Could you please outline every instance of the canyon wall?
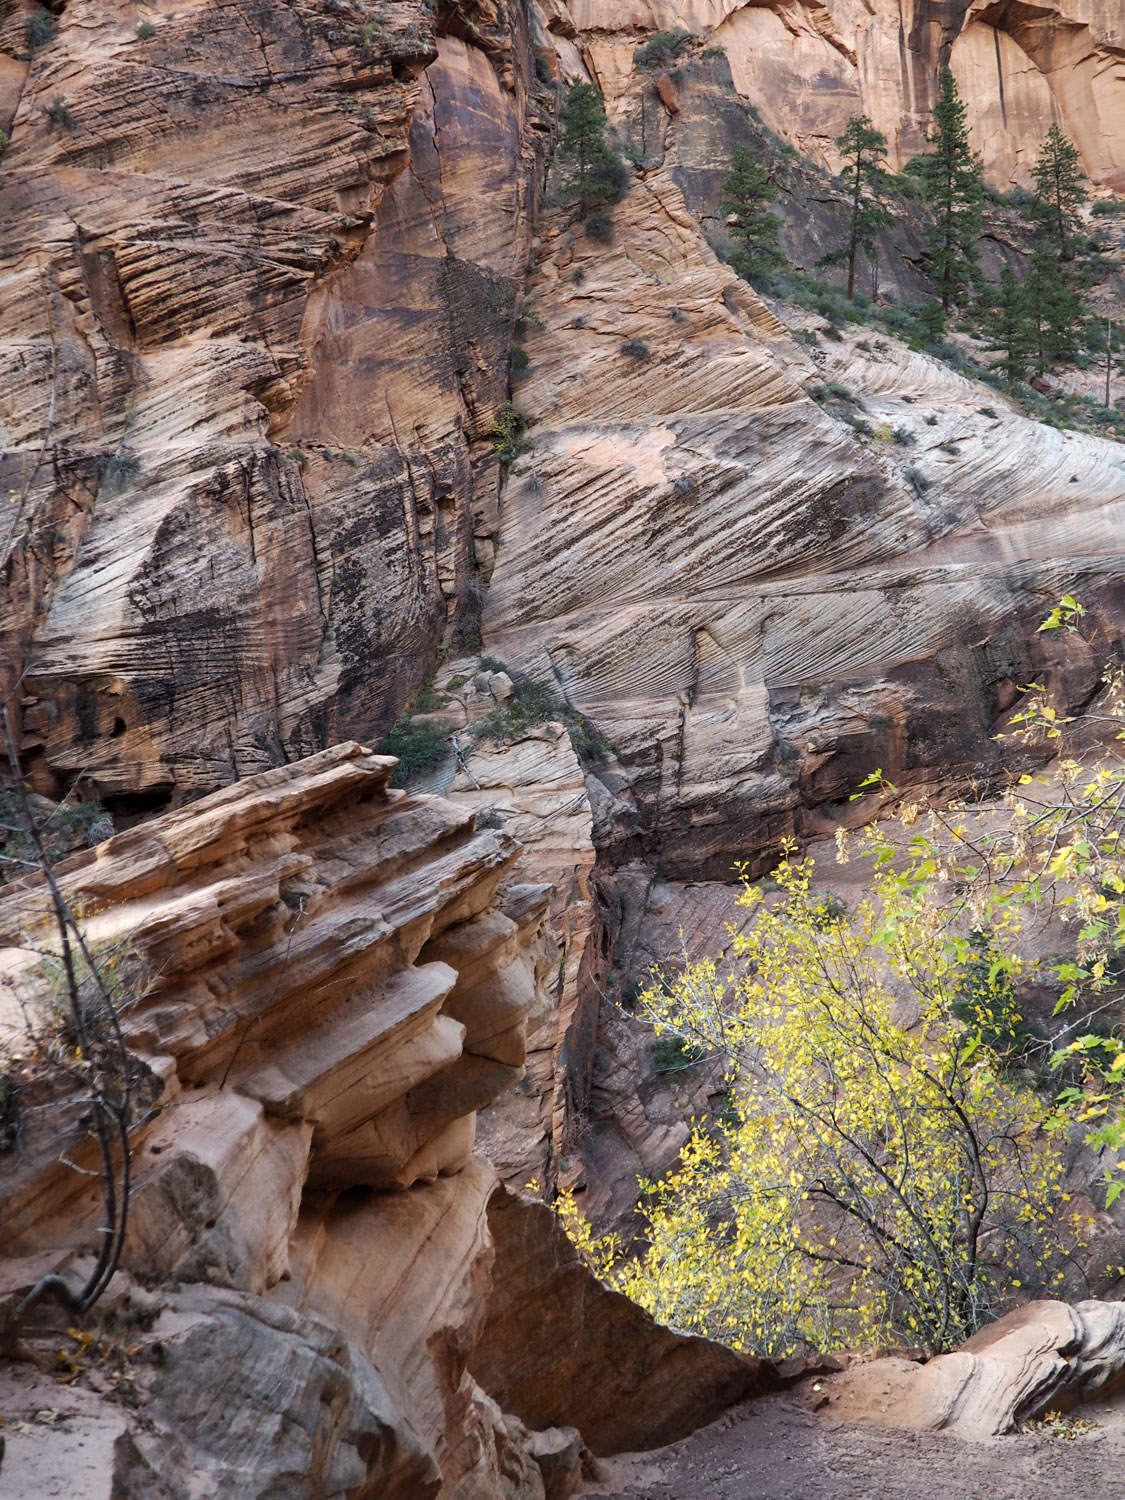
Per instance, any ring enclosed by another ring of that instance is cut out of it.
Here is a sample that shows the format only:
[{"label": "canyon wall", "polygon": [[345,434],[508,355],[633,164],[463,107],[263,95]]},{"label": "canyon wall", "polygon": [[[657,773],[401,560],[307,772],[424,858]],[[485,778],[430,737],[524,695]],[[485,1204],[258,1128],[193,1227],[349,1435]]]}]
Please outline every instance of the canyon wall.
[{"label": "canyon wall", "polygon": [[[260,775],[126,832],[55,867],[59,887],[108,983],[127,970],[129,987],[116,991],[137,1106],[123,1266],[92,1316],[80,1321],[45,1299],[15,1324],[12,1310],[44,1274],[81,1283],[105,1222],[82,1058],[69,1038],[50,892],[39,874],[12,881],[0,893],[0,1037],[6,1058],[0,1192],[6,1235],[0,1263],[0,1347],[23,1358],[0,1362],[0,1401],[7,1421],[0,1487],[12,1497],[51,1494],[58,1483],[87,1500],[185,1500],[188,1495],[540,1500],[569,1494],[587,1453],[652,1446],[681,1435],[772,1378],[757,1362],[663,1329],[590,1276],[547,1209],[512,1198],[473,1147],[476,1111],[522,1076],[528,1013],[540,1008],[556,955],[545,926],[549,889],[512,881],[519,845],[446,800],[385,790],[394,762],[351,743]],[[595,1415],[614,1385],[613,1421]],[[36,1423],[50,1409],[61,1425]]]},{"label": "canyon wall", "polygon": [[[490,649],[534,676],[553,678],[614,744],[616,772],[629,784],[644,859],[670,877],[728,879],[737,859],[771,858],[783,834],[821,834],[849,815],[848,796],[874,765],[905,785],[995,776],[1007,751],[993,740],[1019,684],[1044,677],[1070,710],[1088,698],[1096,678],[1084,648],[1075,659],[1037,633],[1044,603],[1072,583],[1101,615],[1106,642],[1118,641],[1125,618],[1125,455],[1118,444],[1037,424],[939,361],[859,331],[803,343],[703,243],[671,178],[651,170],[613,212],[614,245],[599,247],[561,215],[546,217],[529,297],[542,323],[527,336],[529,366],[517,398],[531,421],[532,451],[515,466],[505,496],[497,563],[484,618]],[[867,434],[808,394],[832,382],[863,404]]]},{"label": "canyon wall", "polygon": [[572,0],[571,15],[588,40],[591,63],[610,100],[618,101],[635,83],[633,52],[645,32],[684,28],[725,49],[734,86],[778,135],[834,171],[840,160],[834,144],[850,116],[865,112],[886,137],[894,168],[923,148],[941,66],[950,65],[966,99],[973,143],[982,154],[987,178],[999,187],[1028,183],[1030,170],[1051,122],[1058,123],[1077,145],[1092,182],[1117,190],[1125,188],[1125,19],[1112,0],[1052,0],[1037,6],[1014,0],[801,0],[742,5],[736,0]]},{"label": "canyon wall", "polygon": [[486,436],[505,393],[507,349],[527,254],[543,149],[542,86],[534,90],[527,12],[520,6],[460,6],[439,25],[422,4],[388,10],[347,0],[193,0],[171,8],[69,0],[45,44],[29,48],[31,6],[5,5],[0,33],[8,144],[0,180],[3,392],[6,596],[2,623],[4,694],[22,674],[23,749],[47,787],[82,773],[105,795],[141,809],[188,797],[392,720],[445,637],[476,625],[474,535],[493,533],[497,471]]},{"label": "canyon wall", "polygon": [[[1022,179],[1050,117],[1072,132],[1094,181],[1113,186],[1125,165],[1121,19],[1104,0],[1035,6],[981,1],[933,6],[658,4],[613,0],[397,5],[389,12],[363,0],[202,0],[117,7],[67,0],[35,34],[33,0],[8,0],[0,14],[0,123],[11,133],[0,176],[0,211],[10,228],[0,251],[5,594],[0,621],[4,693],[20,682],[23,752],[47,792],[81,777],[123,811],[174,803],[349,736],[385,732],[443,647],[478,645],[480,610],[500,538],[499,471],[489,433],[508,392],[507,361],[528,267],[561,75],[591,70],[623,125],[647,106],[647,130],[695,213],[711,213],[745,101],[784,137],[831,164],[831,139],[860,106],[890,135],[896,161],[918,147],[938,63],[953,59],[993,180]],[[652,27],[687,26],[726,54],[711,61],[714,81],[682,108],[673,81],[635,73],[632,52]],[[896,282],[911,291],[916,247],[905,243]]]},{"label": "canyon wall", "polygon": [[[896,165],[917,148],[943,61],[959,76],[992,183],[1023,182],[1050,119],[1072,133],[1098,191],[1125,187],[1121,15],[1105,0],[732,5],[728,0],[477,0],[385,7],[363,0],[171,0],[115,6],[67,0],[44,23],[32,0],[0,2],[0,124],[11,132],[0,170],[0,324],[4,598],[0,602],[0,691],[19,706],[21,750],[36,787],[55,796],[78,781],[126,820],[194,799],[350,738],[376,742],[436,668],[487,655],[550,685],[607,747],[580,761],[562,721],[463,744],[442,775],[451,800],[519,834],[524,882],[551,882],[550,929],[562,962],[535,990],[528,1075],[486,1107],[482,1137],[509,1182],[580,1180],[572,1149],[582,1128],[611,1139],[618,1209],[638,1168],[659,1172],[684,1136],[683,1114],[706,1106],[705,1082],[672,1099],[615,1013],[597,1034],[597,1003],[670,948],[642,929],[650,898],[702,940],[723,931],[727,894],[685,896],[682,881],[729,881],[736,860],[764,869],[786,833],[814,839],[857,815],[849,796],[877,764],[902,785],[988,783],[1005,763],[995,739],[1022,684],[1037,677],[1068,711],[1086,703],[1098,676],[1094,655],[1036,633],[1045,608],[1065,590],[1080,590],[1108,654],[1121,648],[1125,475],[1118,445],[1030,422],[994,392],[870,329],[822,338],[823,321],[770,306],[718,260],[707,243],[734,144],[777,136],[804,152],[786,196],[786,249],[806,268],[842,239],[833,139],[861,107],[887,133]],[[588,73],[638,160],[607,245],[581,232],[543,189],[563,80]],[[905,213],[881,259],[882,288],[906,300],[927,295],[918,222]],[[694,31],[681,63],[644,73],[633,55],[653,29]],[[509,398],[529,422],[530,450],[502,473],[493,426]],[[988,265],[1019,256],[998,229],[982,242]],[[530,365],[513,385],[508,360],[518,338]]]}]

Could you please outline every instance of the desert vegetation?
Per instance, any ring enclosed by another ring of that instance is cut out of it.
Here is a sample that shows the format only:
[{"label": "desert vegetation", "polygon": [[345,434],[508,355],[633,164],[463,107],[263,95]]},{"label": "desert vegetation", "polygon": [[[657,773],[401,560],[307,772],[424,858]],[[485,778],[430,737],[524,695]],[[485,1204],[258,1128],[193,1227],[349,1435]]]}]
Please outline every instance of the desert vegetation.
[{"label": "desert vegetation", "polygon": [[[836,858],[864,861],[864,892],[851,908],[816,888],[813,863],[788,844],[768,886],[744,881],[737,903],[755,913],[722,960],[704,956],[662,976],[638,1001],[656,1030],[662,1058],[717,1061],[727,1082],[726,1106],[696,1127],[675,1168],[647,1190],[639,1239],[628,1250],[616,1236],[594,1240],[567,1198],[561,1208],[598,1272],[662,1319],[768,1355],[875,1343],[948,1350],[1025,1297],[1090,1293],[1092,1210],[1078,1204],[1066,1171],[1081,1140],[1107,1163],[1093,1209],[1111,1206],[1123,1189],[1125,1044],[1118,1021],[1125,928],[1125,762],[1112,750],[1125,736],[1125,683],[1116,672],[1107,678],[1083,732],[1099,727],[1112,749],[1080,757],[1067,747],[1072,723],[1032,686],[1011,732],[1057,756],[1049,773],[1017,775],[997,804],[927,803],[904,796],[876,771],[855,794],[892,800],[897,815],[852,839],[840,830]],[[1047,615],[1041,630],[1082,633],[1083,607],[1069,595]],[[1038,985],[1055,995],[1053,1016],[1037,1023],[1023,1013],[1021,997]],[[1042,933],[1052,920],[1068,935],[1065,951],[1042,956]]]},{"label": "desert vegetation", "polygon": [[[929,150],[911,159],[897,176],[885,167],[886,140],[864,115],[853,117],[835,143],[843,164],[837,181],[846,207],[844,239],[819,258],[817,270],[844,269],[843,289],[789,263],[781,247],[782,218],[776,211],[784,177],[766,152],[736,145],[718,207],[727,224],[730,263],[761,290],[825,316],[830,337],[846,322],[867,322],[951,362],[966,373],[1002,386],[1034,416],[1060,425],[1104,428],[1114,423],[1113,380],[1120,368],[1125,332],[1112,316],[1094,315],[1089,291],[1114,268],[1105,257],[1106,241],[1096,231],[1088,234],[1084,217],[1089,190],[1076,149],[1057,124],[1051,126],[1033,169],[1034,191],[990,192],[969,138],[965,106],[951,72],[945,68],[927,139]],[[924,214],[925,269],[934,290],[929,302],[888,302],[878,296],[879,235],[903,219],[908,210]],[[1014,213],[1012,229],[1021,248],[1018,260],[989,281],[982,272],[979,247],[989,204]],[[1102,399],[1047,391],[1043,378],[1072,367],[1105,371]],[[858,274],[861,255],[871,270],[871,291],[861,290]],[[1096,202],[1091,211],[1100,219],[1113,214],[1114,203]],[[954,332],[969,336],[968,347],[952,342]]]}]

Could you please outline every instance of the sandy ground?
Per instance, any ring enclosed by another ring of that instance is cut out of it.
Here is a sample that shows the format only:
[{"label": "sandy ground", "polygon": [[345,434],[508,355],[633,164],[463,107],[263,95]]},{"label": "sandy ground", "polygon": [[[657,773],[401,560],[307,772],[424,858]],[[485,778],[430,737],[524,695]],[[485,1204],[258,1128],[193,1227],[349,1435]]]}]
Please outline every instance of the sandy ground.
[{"label": "sandy ground", "polygon": [[655,1452],[602,1461],[605,1479],[585,1492],[604,1498],[649,1497],[653,1500],[930,1500],[1120,1500],[1125,1484],[1125,1404],[1122,1399],[1081,1409],[1082,1417],[1099,1425],[1070,1439],[1033,1432],[982,1442],[968,1442],[946,1433],[921,1433],[838,1420],[830,1410],[814,1410],[814,1403],[824,1398],[808,1390],[746,1403],[683,1442]]}]

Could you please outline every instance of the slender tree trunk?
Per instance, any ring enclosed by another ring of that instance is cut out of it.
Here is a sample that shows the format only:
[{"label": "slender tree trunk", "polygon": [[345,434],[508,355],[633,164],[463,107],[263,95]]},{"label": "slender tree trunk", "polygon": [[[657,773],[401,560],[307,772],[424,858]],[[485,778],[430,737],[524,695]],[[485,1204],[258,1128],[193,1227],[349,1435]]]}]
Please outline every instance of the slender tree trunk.
[{"label": "slender tree trunk", "polygon": [[951,167],[947,163],[946,179],[945,222],[945,261],[942,274],[942,308],[944,315],[949,313],[952,291],[953,223],[953,183]]},{"label": "slender tree trunk", "polygon": [[857,154],[855,166],[855,187],[854,191],[849,250],[848,282],[846,295],[849,302],[854,301],[855,281],[862,180],[860,158]]}]

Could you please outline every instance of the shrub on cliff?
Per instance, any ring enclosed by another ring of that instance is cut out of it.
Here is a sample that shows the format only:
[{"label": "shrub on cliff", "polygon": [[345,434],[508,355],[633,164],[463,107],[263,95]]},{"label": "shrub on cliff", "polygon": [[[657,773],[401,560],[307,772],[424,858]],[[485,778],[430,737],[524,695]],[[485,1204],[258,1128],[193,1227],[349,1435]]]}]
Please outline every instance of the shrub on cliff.
[{"label": "shrub on cliff", "polygon": [[591,84],[576,82],[569,89],[562,110],[562,132],[556,152],[556,161],[565,173],[561,186],[562,198],[578,201],[581,216],[584,220],[592,209],[620,199],[628,188],[629,169],[611,140],[603,102],[599,91]]},{"label": "shrub on cliff", "polygon": [[378,754],[397,756],[399,764],[392,773],[388,784],[393,787],[403,787],[419,777],[438,769],[449,754],[448,736],[442,729],[432,724],[416,722],[405,714],[387,735],[375,748]]},{"label": "shrub on cliff", "polygon": [[58,25],[56,17],[43,6],[36,6],[25,19],[25,34],[29,52],[33,52],[53,41],[57,35]]},{"label": "shrub on cliff", "polygon": [[634,66],[641,71],[647,71],[667,65],[681,55],[694,39],[693,33],[681,28],[676,28],[670,31],[660,31],[655,33],[634,50]]},{"label": "shrub on cliff", "polygon": [[747,884],[739,902],[756,910],[756,921],[735,940],[729,970],[701,960],[644,997],[643,1005],[663,1036],[726,1062],[731,1101],[723,1117],[696,1128],[674,1171],[650,1190],[641,1257],[601,1267],[618,1287],[662,1320],[765,1354],[890,1342],[948,1349],[975,1331],[1024,1287],[1050,1295],[1081,1232],[1063,1201],[1064,1150],[1049,1134],[1054,1115],[1049,1099],[1011,1079],[993,1038],[1010,1036],[1017,1025],[1010,974],[1019,967],[999,940],[982,975],[979,944],[946,930],[944,910],[925,880],[914,885],[884,867],[851,915],[810,890],[810,865],[788,856],[775,873],[782,899],[775,905]]}]

